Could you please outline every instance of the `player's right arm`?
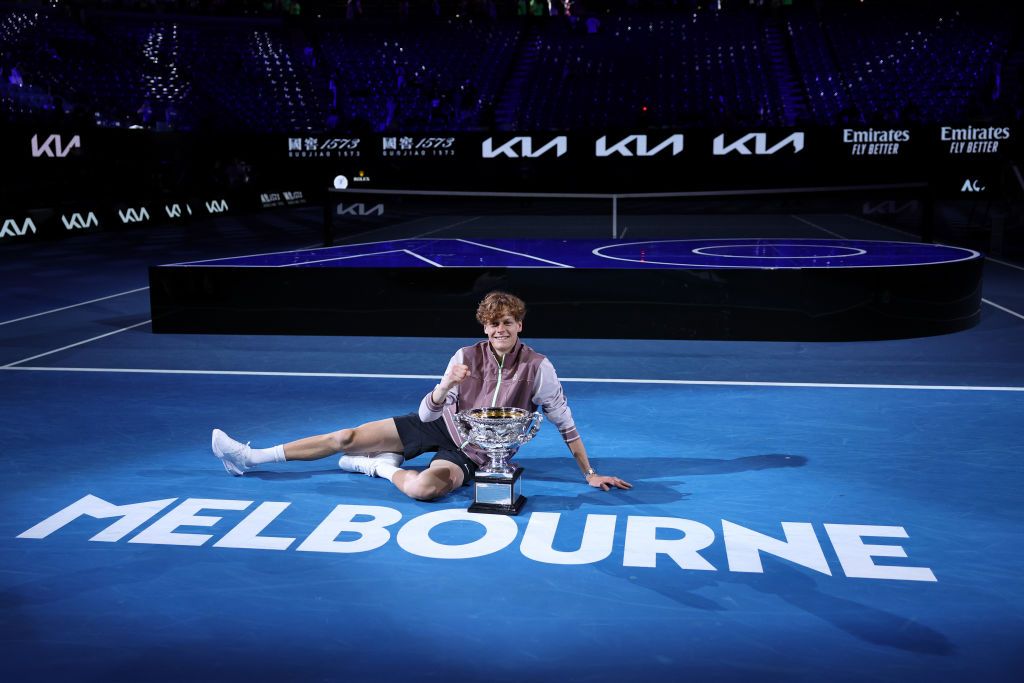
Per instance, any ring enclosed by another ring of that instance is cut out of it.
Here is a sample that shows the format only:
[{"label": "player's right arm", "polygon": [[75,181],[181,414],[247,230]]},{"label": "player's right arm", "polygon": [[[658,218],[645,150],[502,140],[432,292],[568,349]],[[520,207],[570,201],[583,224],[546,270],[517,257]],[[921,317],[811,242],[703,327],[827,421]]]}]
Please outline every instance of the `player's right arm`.
[{"label": "player's right arm", "polygon": [[458,397],[458,387],[470,374],[469,367],[464,364],[461,348],[451,359],[441,380],[430,393],[425,396],[421,402],[418,413],[421,420],[427,422],[438,418],[446,404],[455,402]]},{"label": "player's right arm", "polygon": [[431,394],[432,401],[436,404],[444,404],[445,398],[451,390],[461,384],[470,374],[470,370],[468,366],[460,363],[450,364],[440,383],[436,386]]}]

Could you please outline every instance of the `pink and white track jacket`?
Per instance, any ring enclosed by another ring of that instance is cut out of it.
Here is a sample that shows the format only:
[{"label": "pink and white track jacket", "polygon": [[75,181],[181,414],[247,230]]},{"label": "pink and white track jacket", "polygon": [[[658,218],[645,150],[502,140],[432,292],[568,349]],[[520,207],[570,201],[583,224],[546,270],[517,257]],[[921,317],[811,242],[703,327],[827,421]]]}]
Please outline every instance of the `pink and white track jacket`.
[{"label": "pink and white track jacket", "polygon": [[514,407],[534,411],[536,406],[542,406],[545,415],[559,430],[566,444],[580,438],[561,385],[549,360],[521,342],[502,359],[498,359],[490,347],[488,341],[484,340],[474,345],[459,349],[450,360],[445,375],[454,364],[464,364],[470,368],[470,374],[463,382],[450,390],[441,404],[435,403],[430,392],[422,399],[418,413],[420,419],[425,422],[443,418],[452,440],[475,462],[482,465],[487,462],[485,452],[471,445],[465,444],[456,427],[454,415],[461,410],[484,407]]}]

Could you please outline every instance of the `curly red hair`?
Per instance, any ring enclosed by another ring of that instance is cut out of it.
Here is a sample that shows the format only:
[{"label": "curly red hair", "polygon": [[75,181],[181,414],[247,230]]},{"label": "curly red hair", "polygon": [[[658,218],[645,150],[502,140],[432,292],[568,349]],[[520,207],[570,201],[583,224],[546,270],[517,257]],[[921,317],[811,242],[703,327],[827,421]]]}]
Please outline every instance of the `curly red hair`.
[{"label": "curly red hair", "polygon": [[498,291],[492,291],[485,296],[478,306],[476,314],[477,321],[482,325],[499,320],[507,315],[511,315],[517,322],[522,322],[526,313],[525,303],[519,298],[506,292]]}]

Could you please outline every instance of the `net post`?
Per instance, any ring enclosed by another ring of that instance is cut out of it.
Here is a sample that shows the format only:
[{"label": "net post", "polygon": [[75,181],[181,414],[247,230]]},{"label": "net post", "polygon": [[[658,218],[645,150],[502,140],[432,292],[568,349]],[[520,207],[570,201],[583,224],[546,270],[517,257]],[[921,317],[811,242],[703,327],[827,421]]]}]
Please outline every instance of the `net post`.
[{"label": "net post", "polygon": [[333,206],[332,193],[328,189],[323,207],[323,246],[328,247],[333,246]]},{"label": "net post", "polygon": [[934,243],[935,237],[934,233],[935,207],[935,192],[931,182],[929,182],[923,191],[923,199],[921,215],[920,237],[922,242],[927,243]]},{"label": "net post", "polygon": [[612,203],[612,239],[617,239],[618,237],[617,225],[618,195],[616,194],[611,195]]}]

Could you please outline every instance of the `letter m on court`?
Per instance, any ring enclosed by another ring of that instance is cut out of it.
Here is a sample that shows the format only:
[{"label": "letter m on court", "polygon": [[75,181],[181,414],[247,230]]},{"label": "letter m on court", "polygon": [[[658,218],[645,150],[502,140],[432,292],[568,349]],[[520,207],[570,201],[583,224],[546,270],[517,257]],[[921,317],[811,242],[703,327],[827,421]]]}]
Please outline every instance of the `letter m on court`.
[{"label": "letter m on court", "polygon": [[17,536],[18,538],[41,539],[46,537],[80,517],[87,516],[97,519],[116,518],[120,519],[92,537],[90,541],[116,542],[139,527],[176,500],[175,498],[117,506],[90,494],[84,497]]}]

